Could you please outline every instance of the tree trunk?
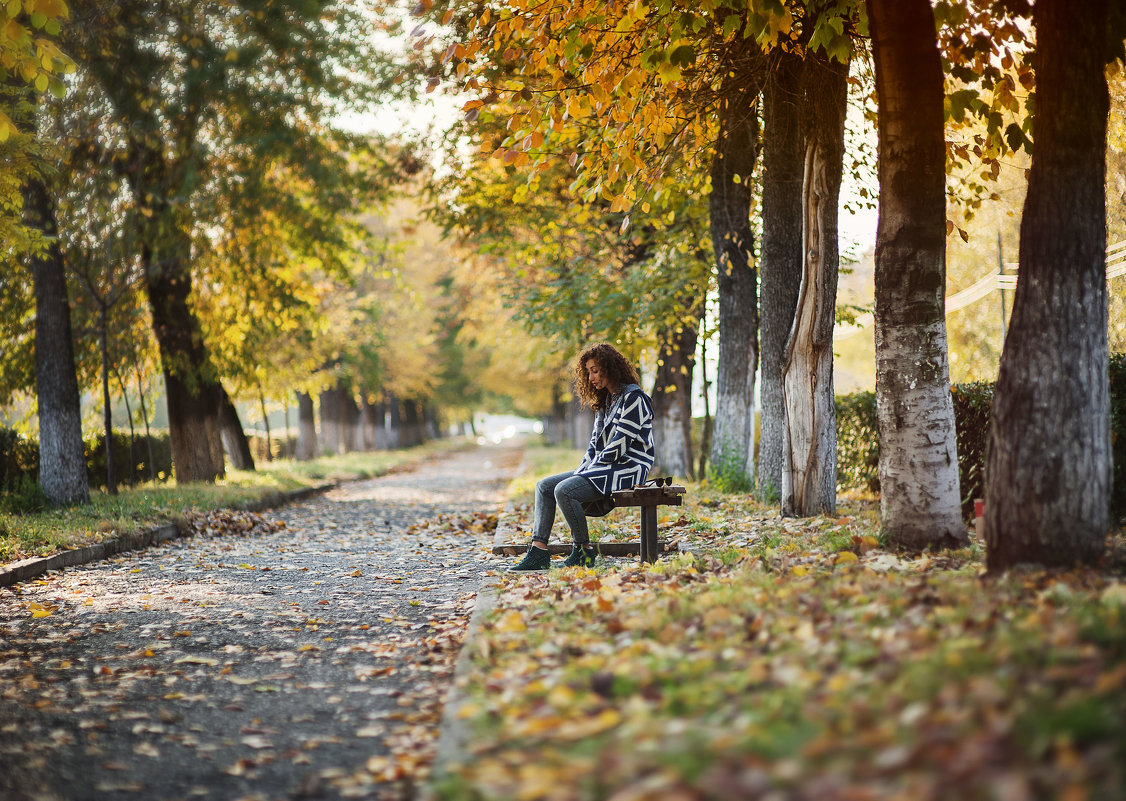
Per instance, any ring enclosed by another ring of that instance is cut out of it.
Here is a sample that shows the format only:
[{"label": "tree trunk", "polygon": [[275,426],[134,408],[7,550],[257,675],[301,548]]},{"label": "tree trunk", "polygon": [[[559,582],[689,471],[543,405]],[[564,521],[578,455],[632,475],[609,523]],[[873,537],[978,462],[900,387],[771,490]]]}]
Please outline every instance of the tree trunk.
[{"label": "tree trunk", "polygon": [[574,449],[585,450],[590,442],[594,423],[594,412],[583,406],[577,398],[573,398],[568,408],[568,423],[570,446]]},{"label": "tree trunk", "polygon": [[557,389],[553,389],[551,413],[544,421],[545,434],[547,444],[551,446],[561,445],[568,441],[566,430],[567,422],[567,406]]},{"label": "tree trunk", "polygon": [[317,433],[315,424],[314,403],[310,395],[305,392],[297,392],[299,427],[296,454],[296,461],[308,461],[314,459],[317,453]]},{"label": "tree trunk", "polygon": [[331,455],[343,452],[343,443],[340,436],[341,430],[342,409],[340,408],[338,391],[335,386],[323,390],[319,395],[320,427],[319,445],[323,454]]},{"label": "tree trunk", "polygon": [[235,406],[224,388],[220,384],[221,400],[219,421],[224,448],[233,468],[240,470],[255,471],[256,467],[250,447]]},{"label": "tree trunk", "polygon": [[375,448],[378,450],[387,450],[390,448],[388,428],[389,428],[389,408],[386,399],[376,402],[374,409]]},{"label": "tree trunk", "polygon": [[135,369],[135,374],[138,387],[140,409],[145,426],[150,480],[155,483],[157,480],[157,474],[149,418],[145,401],[145,396],[141,374],[139,370]]},{"label": "tree trunk", "polygon": [[753,232],[750,223],[750,178],[755,168],[758,127],[756,104],[757,91],[754,56],[747,56],[744,61],[732,67],[721,91],[720,131],[710,172],[712,184],[709,199],[710,231],[717,266],[719,299],[719,353],[715,423],[711,456],[712,468],[736,485],[754,486],[754,384],[758,353],[758,314]]},{"label": "tree trunk", "polygon": [[48,247],[41,255],[31,260],[36,306],[36,338],[35,359],[38,406],[40,458],[39,485],[45,496],[55,505],[87,503],[89,499],[89,479],[87,474],[81,427],[80,398],[76,374],[64,264],[58,241],[54,210],[45,186],[36,180],[25,188],[25,211],[28,224],[41,230],[48,239]]},{"label": "tree trunk", "polygon": [[843,161],[848,65],[820,54],[807,54],[805,61],[808,121],[802,126],[806,129],[802,203],[802,249],[804,254],[802,280],[783,369],[783,386],[786,432],[783,446],[782,509],[784,515],[808,516],[834,513],[836,506],[836,432],[833,381],[833,332],[839,261],[837,219]]},{"label": "tree trunk", "polygon": [[872,33],[879,109],[879,166],[880,198],[875,265],[875,328],[882,526],[894,544],[913,550],[967,542],[961,517],[953,406],[950,393],[945,318],[945,158],[943,120],[944,89],[933,15],[928,0],[867,0]]},{"label": "tree trunk", "polygon": [[402,404],[396,395],[390,393],[388,403],[388,449],[396,449],[403,446],[402,427],[402,413],[401,415]]},{"label": "tree trunk", "polygon": [[663,474],[694,478],[693,452],[691,432],[692,412],[692,382],[699,321],[694,324],[688,321],[662,333],[658,352],[657,371],[653,393],[653,423],[657,466]]},{"label": "tree trunk", "polygon": [[781,494],[785,429],[782,371],[802,278],[802,192],[805,155],[802,146],[800,109],[804,103],[801,57],[779,51],[763,95],[763,159],[761,275],[761,425],[757,471],[759,497],[778,500]]},{"label": "tree trunk", "polygon": [[292,458],[293,454],[290,445],[291,441],[290,428],[290,408],[287,396],[284,402],[284,435],[282,451],[282,458]]},{"label": "tree trunk", "polygon": [[114,365],[112,369],[118,381],[120,389],[122,393],[122,398],[126,408],[130,434],[129,441],[129,456],[130,462],[128,484],[133,487],[136,483],[136,468],[137,460],[135,452],[135,427],[125,382],[118,366]]},{"label": "tree trunk", "polygon": [[1036,119],[1035,142],[1020,233],[1020,275],[994,397],[986,476],[985,530],[988,569],[993,573],[1020,563],[1067,566],[1095,561],[1103,554],[1108,527],[1112,464],[1109,423],[1106,265],[1105,151],[1108,98],[1102,47],[1108,19],[1108,0],[1091,0],[1079,12],[1067,0],[1037,0],[1033,10],[1036,30]]},{"label": "tree trunk", "polygon": [[214,379],[199,323],[189,304],[191,289],[190,267],[184,260],[190,251],[188,243],[180,242],[178,247],[169,246],[166,257],[145,245],[146,281],[154,331],[159,347],[166,390],[170,438],[174,471],[178,482],[213,481],[224,475],[223,447],[220,435],[219,416],[223,389]]},{"label": "tree trunk", "polygon": [[360,411],[350,387],[346,382],[340,381],[337,388],[342,415],[340,423],[341,427],[340,436],[346,452],[353,452],[361,449],[359,435]]},{"label": "tree trunk", "polygon": [[106,491],[111,495],[117,495],[117,481],[114,456],[112,425],[112,413],[109,383],[108,324],[107,307],[102,303],[99,310],[99,348],[101,359],[101,375],[103,410],[104,444],[106,464]]},{"label": "tree trunk", "polygon": [[272,442],[272,438],[268,412],[264,395],[261,385],[258,385],[259,393],[260,408],[263,416],[263,421],[266,434],[266,444],[265,457],[267,461],[273,461]]},{"label": "tree trunk", "polygon": [[422,422],[420,414],[418,401],[411,399],[403,402],[403,439],[401,444],[407,447],[422,444]]},{"label": "tree trunk", "polygon": [[708,460],[712,436],[713,419],[710,411],[709,384],[707,369],[707,357],[706,344],[706,337],[701,343],[700,349],[701,353],[700,365],[701,369],[702,396],[704,411],[701,439],[699,450],[699,462],[696,476],[702,477],[707,475]]}]

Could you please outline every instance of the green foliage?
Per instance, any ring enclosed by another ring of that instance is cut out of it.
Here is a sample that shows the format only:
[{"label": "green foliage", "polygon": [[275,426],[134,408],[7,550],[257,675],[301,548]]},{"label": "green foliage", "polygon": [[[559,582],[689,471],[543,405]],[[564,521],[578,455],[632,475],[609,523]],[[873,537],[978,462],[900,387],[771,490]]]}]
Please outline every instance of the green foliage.
[{"label": "green foliage", "polygon": [[[113,433],[113,444],[115,464],[120,482],[148,481],[154,473],[162,482],[171,478],[172,468],[170,442],[168,432],[153,433],[150,440],[156,469],[150,473],[149,456],[149,443],[144,435],[136,436],[131,443],[128,433],[120,430]],[[17,494],[24,492],[28,483],[37,484],[39,470],[39,443],[10,429],[0,428],[0,493]],[[104,483],[106,476],[106,460],[105,437],[103,432],[84,438],[84,451],[87,473],[93,487]],[[10,506],[10,498],[6,503]]]},{"label": "green foliage", "polygon": [[146,273],[153,309],[167,309],[172,287],[193,284],[187,335],[204,341],[206,350],[177,352],[174,337],[166,337],[161,355],[164,369],[223,381],[233,396],[281,397],[338,358],[335,342],[318,348],[317,337],[334,317],[352,316],[333,307],[329,295],[337,283],[350,284],[371,239],[361,217],[384,199],[403,173],[417,170],[417,158],[379,139],[345,132],[334,126],[346,111],[364,112],[391,80],[386,58],[373,47],[373,34],[384,25],[370,2],[215,0],[125,1],[112,4],[74,0],[77,25],[63,30],[64,43],[79,65],[69,96],[54,108],[54,131],[67,157],[59,187],[63,245],[71,266],[86,254],[104,254],[89,270],[100,295],[109,284],[107,263],[127,264]]},{"label": "green foliage", "polygon": [[839,488],[860,488],[874,492],[879,490],[878,457],[878,429],[875,392],[858,392],[836,397],[837,452],[837,479]]},{"label": "green foliage", "polygon": [[41,511],[49,506],[49,501],[40,488],[35,478],[28,474],[22,474],[14,487],[9,491],[0,496],[0,511],[17,515],[22,515],[34,513]]},{"label": "green foliage", "polygon": [[753,489],[753,481],[741,467],[743,463],[732,452],[726,451],[721,455],[713,458],[708,467],[708,477],[709,483],[721,492],[732,493],[747,493]]},{"label": "green foliage", "polygon": [[984,471],[994,388],[994,382],[976,382],[963,384],[956,384],[951,387],[955,419],[962,515],[966,521],[974,518],[974,499],[984,498],[985,486]]},{"label": "green foliage", "polygon": [[[984,497],[985,483],[984,472],[994,389],[994,382],[974,382],[952,385],[951,389],[954,408],[962,511],[965,521],[973,518],[973,501]],[[879,450],[875,393],[860,392],[837,398],[838,488],[860,488],[875,492],[879,490]],[[1116,517],[1126,513],[1126,353],[1115,353],[1110,360],[1111,432],[1114,466],[1111,506]]]},{"label": "green foliage", "polygon": [[[135,436],[131,443],[128,431],[114,430],[112,438],[112,443],[117,482],[125,484],[150,481],[153,475],[157,481],[168,481],[172,475],[172,462],[170,438],[168,432],[152,433],[150,437],[154,464],[149,463],[149,442],[143,434]],[[104,431],[84,439],[84,451],[87,463],[87,473],[92,486],[104,485],[106,478],[106,452]]]},{"label": "green foliage", "polygon": [[14,430],[0,427],[0,492],[12,492],[21,487],[26,477],[36,481],[38,476],[39,458],[38,443],[23,436]]},{"label": "green foliage", "polygon": [[1109,363],[1109,388],[1111,412],[1111,437],[1114,474],[1111,496],[1111,507],[1114,514],[1120,516],[1126,513],[1126,353],[1113,353]]}]

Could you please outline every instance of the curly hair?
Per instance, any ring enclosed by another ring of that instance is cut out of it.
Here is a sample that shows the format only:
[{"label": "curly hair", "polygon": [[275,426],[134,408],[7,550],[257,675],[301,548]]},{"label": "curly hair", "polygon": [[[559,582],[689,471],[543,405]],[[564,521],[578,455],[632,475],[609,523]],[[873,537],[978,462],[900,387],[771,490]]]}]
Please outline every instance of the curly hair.
[{"label": "curly hair", "polygon": [[587,362],[592,359],[596,361],[602,373],[612,385],[620,387],[631,383],[640,384],[640,378],[635,368],[618,350],[608,343],[598,343],[586,347],[577,357],[572,367],[575,391],[583,406],[595,410],[609,406],[610,392],[606,389],[597,389],[590,383],[585,366]]}]

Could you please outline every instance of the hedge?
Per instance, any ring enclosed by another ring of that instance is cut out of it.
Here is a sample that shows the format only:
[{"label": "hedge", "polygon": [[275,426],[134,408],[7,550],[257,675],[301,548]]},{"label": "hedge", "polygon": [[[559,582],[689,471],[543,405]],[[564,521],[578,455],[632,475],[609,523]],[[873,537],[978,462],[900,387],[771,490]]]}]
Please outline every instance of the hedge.
[{"label": "hedge", "polygon": [[[130,449],[130,437],[126,432],[114,431],[112,439],[118,484],[125,484],[135,481],[148,481],[153,473],[161,480],[168,480],[172,472],[171,448],[167,431],[151,435],[154,471],[150,471],[148,440],[144,434],[136,436]],[[39,450],[37,441],[28,438],[11,429],[0,428],[0,492],[21,492],[28,484],[38,482]],[[89,479],[92,486],[104,486],[106,478],[106,451],[104,434],[97,434],[85,438],[83,443]]]},{"label": "hedge", "polygon": [[[879,457],[875,394],[871,392],[860,392],[836,398],[838,488],[879,491],[878,461]],[[994,385],[991,381],[952,385],[951,389],[954,408],[963,518],[967,520],[973,519],[973,500],[984,496],[984,469]],[[1113,514],[1118,517],[1126,513],[1126,353],[1112,354],[1109,367],[1111,415],[1111,433],[1114,470],[1111,504]]]}]

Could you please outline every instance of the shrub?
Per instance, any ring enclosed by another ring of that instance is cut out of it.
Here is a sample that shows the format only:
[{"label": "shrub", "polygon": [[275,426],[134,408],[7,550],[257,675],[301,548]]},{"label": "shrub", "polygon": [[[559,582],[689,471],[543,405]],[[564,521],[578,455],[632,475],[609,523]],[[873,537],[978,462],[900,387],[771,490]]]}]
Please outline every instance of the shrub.
[{"label": "shrub", "polygon": [[36,478],[32,478],[30,474],[21,474],[18,484],[0,496],[0,510],[12,514],[28,514],[41,511],[49,505],[48,500],[40,488]]},{"label": "shrub", "polygon": [[[973,499],[984,497],[986,452],[995,384],[991,381],[951,385],[954,409],[963,519],[969,521],[973,516]],[[875,394],[870,391],[837,397],[838,487],[879,490],[878,464],[879,452],[875,402]],[[1111,501],[1112,514],[1117,518],[1126,513],[1126,354],[1118,353],[1111,356],[1109,369],[1111,417],[1111,435],[1114,470]]]},{"label": "shrub", "polygon": [[1111,501],[1112,512],[1117,520],[1126,513],[1126,353],[1116,353],[1111,355],[1109,366],[1109,387],[1111,414],[1111,443],[1114,467]]},{"label": "shrub", "polygon": [[878,464],[879,460],[876,400],[874,392],[858,392],[836,397],[837,453],[837,476],[838,488],[858,488],[875,492],[879,490]]},{"label": "shrub", "polygon": [[[168,432],[158,432],[151,435],[153,458],[152,471],[149,462],[149,448],[144,434],[137,436],[130,447],[130,437],[126,431],[114,430],[112,440],[116,479],[119,485],[149,481],[154,474],[158,480],[166,481],[172,476],[172,464],[170,439]],[[92,486],[104,486],[106,479],[106,454],[104,433],[99,433],[85,438],[84,445],[89,479]]]},{"label": "shrub", "polygon": [[972,520],[974,516],[973,499],[983,498],[985,487],[984,471],[991,416],[991,408],[995,384],[991,382],[975,382],[951,386],[955,419],[962,515],[965,520]]},{"label": "shrub", "polygon": [[38,443],[9,428],[0,428],[0,492],[18,491],[23,485],[24,476],[28,477],[34,482],[38,482],[39,456]]},{"label": "shrub", "polygon": [[740,467],[738,458],[726,452],[722,456],[708,464],[708,477],[710,484],[722,492],[737,493],[749,492],[753,487],[751,477]]}]

